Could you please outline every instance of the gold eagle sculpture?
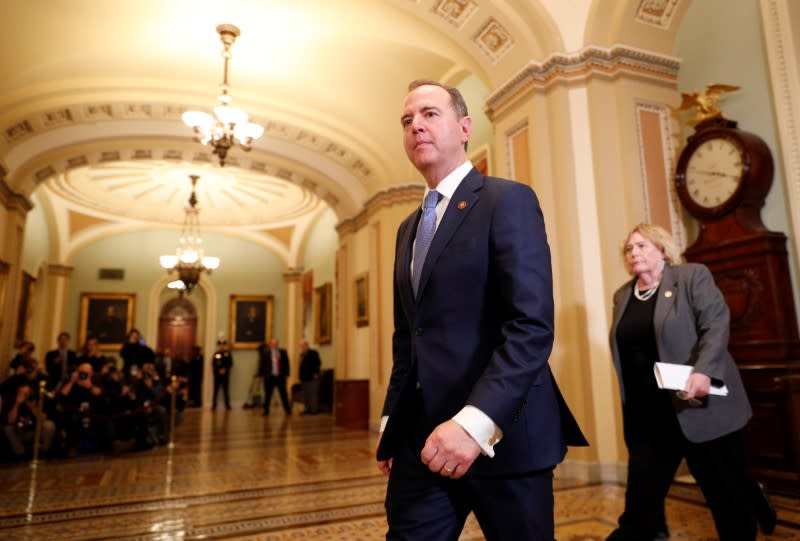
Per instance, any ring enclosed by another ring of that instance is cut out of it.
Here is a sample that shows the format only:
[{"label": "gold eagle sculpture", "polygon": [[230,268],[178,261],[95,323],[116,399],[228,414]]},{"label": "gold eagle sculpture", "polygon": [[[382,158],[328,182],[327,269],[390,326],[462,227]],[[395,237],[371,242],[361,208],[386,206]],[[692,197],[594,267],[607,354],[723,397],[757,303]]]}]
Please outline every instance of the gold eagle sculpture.
[{"label": "gold eagle sculpture", "polygon": [[740,89],[738,86],[716,83],[711,83],[706,86],[706,90],[702,93],[698,92],[682,93],[682,102],[677,110],[685,110],[693,108],[697,108],[697,113],[695,117],[689,121],[689,125],[694,125],[706,120],[717,117],[724,118],[717,104],[722,94]]}]

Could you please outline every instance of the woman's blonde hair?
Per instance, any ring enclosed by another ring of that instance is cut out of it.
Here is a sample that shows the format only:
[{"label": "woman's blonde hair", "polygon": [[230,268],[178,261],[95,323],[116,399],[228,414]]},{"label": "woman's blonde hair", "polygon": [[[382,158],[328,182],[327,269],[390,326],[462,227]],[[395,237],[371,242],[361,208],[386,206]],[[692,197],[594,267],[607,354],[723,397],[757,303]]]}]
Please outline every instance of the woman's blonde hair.
[{"label": "woman's blonde hair", "polygon": [[665,262],[669,264],[678,264],[682,262],[682,256],[673,239],[671,234],[663,228],[654,224],[640,223],[629,232],[622,244],[621,251],[626,267],[628,266],[627,259],[625,255],[626,246],[632,234],[638,233],[657,247],[663,253]]}]

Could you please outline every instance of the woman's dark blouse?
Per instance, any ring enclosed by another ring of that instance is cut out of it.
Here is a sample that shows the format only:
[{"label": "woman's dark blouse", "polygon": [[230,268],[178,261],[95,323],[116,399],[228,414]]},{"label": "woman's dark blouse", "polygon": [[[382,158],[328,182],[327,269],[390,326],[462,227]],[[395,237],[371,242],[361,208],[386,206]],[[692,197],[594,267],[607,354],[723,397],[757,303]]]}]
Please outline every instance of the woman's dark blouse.
[{"label": "woman's dark blouse", "polygon": [[654,363],[659,361],[653,321],[654,311],[659,292],[645,301],[637,300],[633,293],[617,326],[616,339],[620,356],[625,397],[623,409],[624,428],[626,441],[634,434],[643,435],[651,431],[663,429],[665,422],[674,422],[675,416],[668,391],[658,389],[653,369]]}]

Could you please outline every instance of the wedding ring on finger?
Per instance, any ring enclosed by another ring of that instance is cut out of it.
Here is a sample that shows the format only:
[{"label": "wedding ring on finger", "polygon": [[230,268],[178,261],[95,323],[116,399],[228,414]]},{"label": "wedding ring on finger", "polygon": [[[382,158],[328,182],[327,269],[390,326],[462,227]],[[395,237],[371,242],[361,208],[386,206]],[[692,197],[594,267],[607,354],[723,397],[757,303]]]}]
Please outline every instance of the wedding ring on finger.
[{"label": "wedding ring on finger", "polygon": [[445,466],[444,468],[443,466],[443,470],[447,475],[451,475],[454,471],[454,469],[453,468],[449,468]]}]

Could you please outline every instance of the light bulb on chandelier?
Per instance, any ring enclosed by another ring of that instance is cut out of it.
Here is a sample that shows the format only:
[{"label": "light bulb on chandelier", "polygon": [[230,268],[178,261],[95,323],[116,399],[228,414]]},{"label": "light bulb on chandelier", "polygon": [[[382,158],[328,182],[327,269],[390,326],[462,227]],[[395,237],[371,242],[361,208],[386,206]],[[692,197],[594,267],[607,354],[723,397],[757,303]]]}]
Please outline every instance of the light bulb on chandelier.
[{"label": "light bulb on chandelier", "polygon": [[190,175],[192,190],[185,212],[185,217],[182,231],[175,254],[165,255],[160,256],[160,265],[170,273],[174,271],[178,273],[178,280],[168,283],[169,288],[184,290],[189,294],[199,281],[202,272],[210,273],[219,267],[220,261],[219,257],[204,256],[203,241],[198,232],[198,218],[199,212],[195,190],[199,175]]},{"label": "light bulb on chandelier", "polygon": [[201,111],[185,111],[182,116],[183,122],[194,130],[195,140],[204,145],[210,145],[213,149],[213,153],[219,157],[220,166],[224,166],[228,151],[237,144],[245,151],[250,151],[252,142],[258,139],[264,133],[264,127],[250,121],[246,112],[231,105],[232,99],[229,93],[228,74],[228,68],[231,57],[230,47],[241,33],[238,27],[231,24],[222,24],[215,27],[223,44],[222,54],[224,61],[223,81],[221,85],[221,93],[218,97],[219,105],[213,108],[214,115]]}]

